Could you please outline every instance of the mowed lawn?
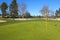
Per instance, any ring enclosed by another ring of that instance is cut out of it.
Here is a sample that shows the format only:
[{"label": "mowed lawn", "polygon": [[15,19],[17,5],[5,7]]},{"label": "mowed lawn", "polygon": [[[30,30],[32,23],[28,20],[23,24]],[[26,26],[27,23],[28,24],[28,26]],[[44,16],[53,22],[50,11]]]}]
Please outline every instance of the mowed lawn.
[{"label": "mowed lawn", "polygon": [[1,24],[0,29],[0,40],[60,40],[60,21],[52,21],[38,20],[32,20],[28,21],[20,21],[12,23],[8,24],[10,23],[6,23],[6,26],[4,23],[0,23]]}]

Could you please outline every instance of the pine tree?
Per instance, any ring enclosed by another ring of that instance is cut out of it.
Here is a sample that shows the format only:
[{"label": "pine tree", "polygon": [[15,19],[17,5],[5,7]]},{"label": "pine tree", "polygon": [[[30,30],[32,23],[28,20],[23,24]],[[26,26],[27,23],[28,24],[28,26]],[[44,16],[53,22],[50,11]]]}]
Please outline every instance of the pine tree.
[{"label": "pine tree", "polygon": [[7,12],[6,11],[6,10],[8,7],[6,3],[4,1],[1,6],[2,16],[3,17],[5,17]]},{"label": "pine tree", "polygon": [[16,0],[13,0],[11,4],[10,5],[10,11],[11,17],[17,17],[18,15],[18,6]]}]

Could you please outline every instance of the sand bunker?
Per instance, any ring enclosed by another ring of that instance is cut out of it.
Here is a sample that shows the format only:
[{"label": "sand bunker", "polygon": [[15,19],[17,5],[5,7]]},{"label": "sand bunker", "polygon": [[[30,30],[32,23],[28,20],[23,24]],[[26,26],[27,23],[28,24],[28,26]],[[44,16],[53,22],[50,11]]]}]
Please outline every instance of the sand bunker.
[{"label": "sand bunker", "polygon": [[0,20],[0,22],[7,22],[4,20]]}]

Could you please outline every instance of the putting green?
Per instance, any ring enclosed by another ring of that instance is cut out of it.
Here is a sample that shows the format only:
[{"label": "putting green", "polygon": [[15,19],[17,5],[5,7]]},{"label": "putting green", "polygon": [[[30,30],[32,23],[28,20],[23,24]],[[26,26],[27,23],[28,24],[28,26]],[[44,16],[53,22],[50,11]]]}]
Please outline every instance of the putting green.
[{"label": "putting green", "polygon": [[[24,21],[20,22],[22,21],[10,24],[6,23],[8,24],[0,26],[0,40],[60,40],[60,21],[46,21],[42,20],[38,21],[40,20],[36,21],[37,20],[33,21]],[[0,22],[0,24],[1,24],[1,23]]]}]

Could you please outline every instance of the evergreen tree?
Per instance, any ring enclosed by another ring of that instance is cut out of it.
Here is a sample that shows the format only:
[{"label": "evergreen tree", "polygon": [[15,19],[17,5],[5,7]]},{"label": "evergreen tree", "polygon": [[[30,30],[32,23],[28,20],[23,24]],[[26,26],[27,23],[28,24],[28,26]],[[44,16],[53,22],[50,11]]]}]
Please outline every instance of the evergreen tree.
[{"label": "evergreen tree", "polygon": [[1,6],[2,16],[3,17],[5,17],[7,12],[6,11],[6,10],[8,7],[6,3],[4,1]]},{"label": "evergreen tree", "polygon": [[16,0],[13,0],[11,4],[10,5],[10,11],[11,17],[17,17],[18,15],[18,6]]}]

